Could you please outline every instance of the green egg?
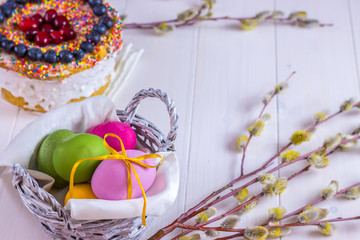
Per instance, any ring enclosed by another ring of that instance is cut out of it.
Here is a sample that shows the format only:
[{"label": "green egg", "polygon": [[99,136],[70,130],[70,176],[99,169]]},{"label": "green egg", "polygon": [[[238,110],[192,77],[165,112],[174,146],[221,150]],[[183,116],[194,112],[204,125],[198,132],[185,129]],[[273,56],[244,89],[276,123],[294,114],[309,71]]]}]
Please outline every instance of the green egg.
[{"label": "green egg", "polygon": [[65,129],[61,129],[54,132],[47,136],[42,143],[39,149],[37,159],[38,170],[49,175],[55,179],[55,182],[53,186],[55,188],[62,188],[67,186],[68,182],[66,181],[57,174],[54,168],[53,163],[53,154],[55,149],[58,144],[60,144],[63,139],[74,134],[74,132]]},{"label": "green egg", "polygon": [[[105,155],[110,155],[110,153],[105,147],[103,143],[103,139],[95,135],[85,133],[81,133],[72,135],[64,139],[56,148],[54,152],[53,159],[53,163],[56,173],[64,179],[70,182],[70,175],[72,168],[77,161],[81,159],[98,157]],[[94,171],[101,161],[96,161],[86,160],[79,165],[76,170],[74,179],[74,183],[79,183],[86,182],[90,181]]]}]

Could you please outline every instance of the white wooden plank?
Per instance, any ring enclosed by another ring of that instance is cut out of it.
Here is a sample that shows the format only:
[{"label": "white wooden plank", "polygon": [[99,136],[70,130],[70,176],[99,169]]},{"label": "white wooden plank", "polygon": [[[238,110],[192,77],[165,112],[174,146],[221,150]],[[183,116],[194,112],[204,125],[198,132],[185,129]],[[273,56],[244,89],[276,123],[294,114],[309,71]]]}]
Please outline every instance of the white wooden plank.
[{"label": "white wooden plank", "polygon": [[8,144],[11,138],[10,138],[14,129],[14,127],[18,113],[18,109],[16,108],[4,101],[0,101],[0,112],[3,114],[0,114],[0,120],[1,124],[0,127],[0,132],[2,137],[0,139],[0,152],[2,152]]},{"label": "white wooden plank", "polygon": [[40,224],[35,216],[30,213],[27,208],[23,205],[19,196],[17,192],[11,183],[12,179],[11,169],[7,169],[9,170],[5,172],[1,175],[0,188],[0,210],[1,214],[0,223],[0,239],[37,239],[41,240],[50,239],[41,228]]},{"label": "white wooden plank", "polygon": [[[0,219],[0,237],[3,237],[7,239],[22,239],[26,238],[31,239],[48,239],[50,238],[46,235],[36,217],[32,215],[22,203],[17,191],[13,187],[11,182],[12,178],[10,169],[1,175],[0,188],[0,212],[2,213]],[[36,119],[41,114],[19,110],[12,106],[8,106],[20,113],[13,117],[13,121],[17,120],[13,127],[9,123],[9,127],[12,131],[8,133],[8,139],[12,138],[18,134],[26,125]],[[11,117],[9,109],[8,112],[5,116]]]},{"label": "white wooden plank", "polygon": [[[255,119],[260,112],[262,105],[261,101],[266,92],[272,89],[276,82],[275,73],[275,41],[274,28],[271,23],[259,26],[256,30],[247,32],[241,31],[238,22],[211,22],[200,25],[199,48],[196,77],[194,108],[190,145],[190,152],[189,177],[186,192],[186,208],[189,208],[211,193],[239,175],[241,155],[235,151],[236,138],[243,134],[247,134],[246,129]],[[246,172],[256,169],[260,166],[276,152],[277,140],[276,101],[274,101],[267,110],[274,117],[266,127],[261,137],[255,137],[250,145],[245,166]],[[255,4],[251,1],[221,1],[215,6],[215,16],[222,16],[226,15],[236,17],[252,16],[264,9],[273,9],[273,1],[259,1]],[[263,210],[277,205],[277,198],[260,202],[258,207],[250,213],[242,216],[238,227],[245,227],[265,219],[267,212]],[[220,205],[220,212],[228,210],[237,203],[233,198],[229,203]],[[249,189],[251,194],[257,194],[260,190],[259,186]]]},{"label": "white wooden plank", "polygon": [[352,29],[353,45],[355,53],[355,59],[357,66],[358,81],[360,81],[360,70],[359,72],[360,66],[360,61],[359,63],[360,55],[360,47],[359,43],[360,39],[360,25],[359,23],[360,17],[358,13],[360,9],[360,2],[355,0],[349,0],[348,2],[348,6],[350,18],[350,21]]},{"label": "white wooden plank", "polygon": [[[317,1],[315,5],[313,1],[292,1],[276,0],[276,8],[287,13],[297,10],[307,11],[309,18],[316,18],[325,23],[333,23],[334,27],[324,28],[299,29],[289,26],[277,26],[276,30],[277,44],[277,67],[279,79],[283,78],[292,70],[296,70],[298,73],[286,95],[279,100],[279,133],[280,145],[285,144],[293,132],[298,129],[303,129],[311,124],[313,114],[327,108],[332,112],[338,111],[340,104],[349,97],[359,97],[359,91],[349,18],[349,14],[346,2],[337,0],[325,1]],[[307,204],[312,200],[319,198],[322,189],[328,185],[332,179],[339,180],[341,188],[359,181],[358,173],[355,169],[360,167],[355,150],[348,153],[343,153],[330,157],[330,166],[322,170],[314,169],[290,183],[287,189],[281,197],[281,204],[291,211]],[[312,141],[295,148],[305,153],[321,145],[325,136],[332,135],[341,132],[347,133],[359,125],[358,115],[347,113],[319,128]],[[333,200],[318,206],[327,206],[330,211],[329,218],[359,215],[358,203]],[[328,239],[357,239],[359,232],[355,226],[359,226],[359,222],[351,222],[347,227],[341,224],[336,234]],[[283,239],[318,239],[322,236],[317,232],[316,226],[312,228],[297,228],[293,230],[293,234]],[[291,167],[280,172],[282,176],[287,176],[296,169]]]},{"label": "white wooden plank", "polygon": [[[27,219],[21,217],[23,211],[28,211],[21,203],[17,196],[15,191],[12,187],[11,180],[9,172],[4,172],[0,173],[1,177],[0,186],[0,210],[1,214],[0,223],[0,237],[5,237],[4,233],[6,233],[6,237],[10,239],[20,239],[23,232],[23,226],[26,226],[30,223],[24,219]],[[0,151],[3,151],[6,147],[11,139],[15,126],[18,115],[19,110],[15,107],[1,100],[0,110],[2,114],[0,116],[0,120],[1,124],[0,129],[1,134],[0,143]],[[15,229],[17,228],[21,229],[18,231],[13,230],[9,235],[8,229]],[[36,237],[39,235],[35,234],[34,236]],[[45,235],[42,232],[41,235]],[[14,202],[14,198],[16,198]]]}]

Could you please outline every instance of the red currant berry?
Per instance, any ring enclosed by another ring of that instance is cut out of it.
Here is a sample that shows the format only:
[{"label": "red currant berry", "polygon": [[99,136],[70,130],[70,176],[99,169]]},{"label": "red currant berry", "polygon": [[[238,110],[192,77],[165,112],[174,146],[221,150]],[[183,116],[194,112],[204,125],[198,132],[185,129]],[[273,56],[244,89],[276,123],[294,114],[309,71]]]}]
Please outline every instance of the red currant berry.
[{"label": "red currant berry", "polygon": [[34,20],[27,18],[23,20],[20,23],[20,29],[22,32],[26,32],[27,30],[34,29],[38,29],[38,24]]},{"label": "red currant berry", "polygon": [[43,31],[41,31],[37,33],[35,38],[35,42],[38,46],[43,47],[49,44],[50,42],[50,38],[49,34]]},{"label": "red currant berry", "polygon": [[60,15],[56,17],[53,22],[53,26],[57,29],[59,29],[65,26],[69,26],[69,22],[67,18],[63,15]]},{"label": "red currant berry", "polygon": [[47,23],[51,24],[56,17],[57,17],[57,13],[56,10],[52,9],[50,9],[46,11],[44,17],[45,23]]},{"label": "red currant berry", "polygon": [[76,32],[70,28],[68,27],[62,27],[59,31],[62,36],[63,36],[65,41],[68,41],[76,39]]},{"label": "red currant berry", "polygon": [[64,39],[62,35],[57,31],[54,31],[50,33],[51,40],[52,40],[51,42],[55,44],[61,44],[59,43],[63,42]]},{"label": "red currant berry", "polygon": [[32,16],[31,19],[35,21],[36,23],[37,21],[38,26],[41,27],[44,23],[44,19],[40,14],[36,14]]},{"label": "red currant berry", "polygon": [[35,38],[36,35],[39,31],[36,29],[29,29],[31,30],[27,30],[25,33],[26,35],[26,39],[32,42],[36,39]]},{"label": "red currant berry", "polygon": [[49,24],[45,24],[43,25],[41,30],[48,33],[49,34],[53,31],[55,31],[53,27]]}]

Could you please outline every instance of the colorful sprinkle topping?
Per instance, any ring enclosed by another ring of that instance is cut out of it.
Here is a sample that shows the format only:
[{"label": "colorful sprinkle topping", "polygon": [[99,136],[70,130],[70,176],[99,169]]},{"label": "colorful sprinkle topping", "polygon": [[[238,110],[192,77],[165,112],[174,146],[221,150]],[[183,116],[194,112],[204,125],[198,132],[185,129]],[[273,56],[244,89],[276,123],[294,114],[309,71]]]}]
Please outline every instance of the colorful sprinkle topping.
[{"label": "colorful sprinkle topping", "polygon": [[[17,7],[14,11],[12,17],[8,18],[1,26],[0,33],[6,36],[6,38],[18,44],[24,44],[29,48],[38,48],[44,53],[49,50],[53,50],[59,55],[59,51],[66,50],[74,51],[79,49],[82,42],[87,40],[85,36],[89,34],[93,29],[95,24],[99,22],[100,17],[96,16],[89,5],[83,1],[79,0],[44,0],[41,4],[29,3]],[[112,28],[107,30],[105,34],[101,36],[100,42],[94,46],[94,50],[90,53],[85,55],[81,60],[75,60],[68,64],[55,63],[37,62],[32,61],[27,58],[21,58],[0,51],[0,66],[19,72],[20,75],[37,79],[61,79],[77,72],[93,67],[100,61],[109,54],[116,51],[120,48],[122,43],[121,36],[122,24],[121,20],[118,16],[117,11],[108,4],[104,3],[107,9],[107,15],[113,20],[114,24]],[[19,25],[23,19],[31,17],[36,13],[43,15],[48,9],[54,9],[60,14],[62,14],[68,18],[72,27],[77,34],[77,39],[61,43],[57,45],[53,44],[45,47],[40,47],[26,39],[25,33],[21,32]]]}]

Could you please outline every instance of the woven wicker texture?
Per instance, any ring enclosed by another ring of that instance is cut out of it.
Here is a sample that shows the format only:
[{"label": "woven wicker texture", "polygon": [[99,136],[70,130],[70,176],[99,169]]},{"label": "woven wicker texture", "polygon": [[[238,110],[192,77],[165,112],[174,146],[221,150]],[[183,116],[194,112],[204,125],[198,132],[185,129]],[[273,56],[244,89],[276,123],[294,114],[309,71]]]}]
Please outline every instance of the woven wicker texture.
[{"label": "woven wicker texture", "polygon": [[[19,164],[15,164],[12,169],[13,171],[13,185],[17,190],[24,204],[28,209],[32,213],[38,218],[45,231],[54,239],[116,239],[128,239],[134,240],[140,238],[146,228],[142,226],[142,222],[141,217],[126,219],[104,220],[76,220],[71,217],[69,212],[65,210],[61,204],[51,194],[39,187],[38,183]],[[174,151],[174,143],[176,136],[178,125],[178,117],[174,103],[165,93],[160,90],[149,89],[147,90],[142,90],[135,95],[124,111],[117,110],[117,114],[120,120],[132,126],[136,133],[141,144],[149,148],[152,152],[163,151]],[[170,133],[166,136],[152,123],[140,116],[136,114],[140,101],[148,97],[157,98],[164,102],[170,117]],[[148,216],[146,220],[148,227],[152,220],[152,217]]]}]

